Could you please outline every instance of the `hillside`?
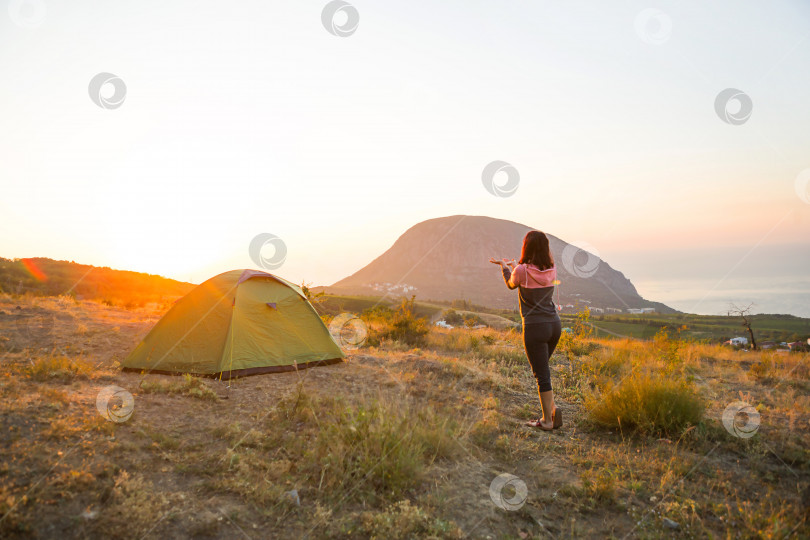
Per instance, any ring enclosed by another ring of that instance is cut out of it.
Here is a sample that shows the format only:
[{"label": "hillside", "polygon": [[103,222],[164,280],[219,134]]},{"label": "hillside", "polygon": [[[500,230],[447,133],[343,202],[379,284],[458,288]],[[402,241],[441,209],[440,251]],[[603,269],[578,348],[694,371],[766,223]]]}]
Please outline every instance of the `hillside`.
[{"label": "hillside", "polygon": [[[330,293],[414,295],[423,300],[444,300],[465,299],[477,304],[498,308],[514,308],[517,303],[517,294],[505,287],[499,268],[488,262],[490,257],[503,258],[519,258],[523,236],[533,228],[515,222],[483,216],[456,215],[428,220],[413,226],[398,238],[390,248],[363,268],[327,288]],[[558,304],[621,309],[651,307],[664,314],[677,311],[668,306],[642,298],[628,279],[604,261],[600,261],[593,272],[594,255],[581,251],[572,259],[570,249],[563,254],[569,244],[547,232],[558,270]]]},{"label": "hillside", "polygon": [[15,294],[26,293],[41,296],[70,295],[80,299],[90,299],[123,305],[140,306],[153,302],[158,303],[174,300],[190,291],[195,285],[155,275],[123,270],[119,270],[45,258],[5,259],[0,257],[0,292]]},{"label": "hillside", "polygon": [[[349,351],[345,362],[296,372],[262,375],[229,381],[121,372],[119,363],[164,313],[153,307],[129,309],[86,300],[0,294],[0,530],[1,538],[217,538],[407,539],[684,538],[809,538],[810,402],[810,354],[745,353],[720,347],[667,341],[601,340],[583,337],[562,342],[552,358],[552,381],[565,424],[551,433],[523,425],[539,413],[537,391],[516,331],[431,328],[419,346],[394,340]],[[741,432],[746,416],[724,426],[726,407],[740,399],[756,406],[756,430]],[[34,316],[54,321],[50,333],[20,333],[19,319]],[[621,388],[646,392],[649,401],[625,400]],[[669,412],[648,424],[638,421],[658,409]],[[99,401],[114,385],[118,396]],[[383,321],[371,318],[367,322],[373,332]],[[653,379],[635,379],[638,372],[655,374]]]}]

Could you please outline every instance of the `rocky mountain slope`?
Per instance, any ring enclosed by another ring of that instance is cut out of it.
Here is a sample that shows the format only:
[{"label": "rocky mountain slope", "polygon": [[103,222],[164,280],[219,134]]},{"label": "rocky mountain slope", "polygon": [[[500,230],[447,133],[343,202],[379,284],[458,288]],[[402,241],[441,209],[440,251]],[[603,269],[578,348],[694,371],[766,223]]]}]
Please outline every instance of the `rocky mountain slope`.
[{"label": "rocky mountain slope", "polygon": [[[490,257],[518,259],[523,237],[532,227],[515,222],[483,216],[457,215],[432,219],[416,224],[399,237],[390,248],[362,269],[326,288],[329,292],[374,295],[415,295],[422,300],[444,300],[465,299],[474,303],[491,307],[511,308],[517,305],[517,293],[508,289],[504,283],[498,267],[488,262]],[[674,312],[673,308],[641,298],[633,285],[623,274],[596,256],[547,233],[558,270],[559,283],[555,300],[557,304],[619,309],[626,313],[628,309],[653,308],[659,312]]]}]

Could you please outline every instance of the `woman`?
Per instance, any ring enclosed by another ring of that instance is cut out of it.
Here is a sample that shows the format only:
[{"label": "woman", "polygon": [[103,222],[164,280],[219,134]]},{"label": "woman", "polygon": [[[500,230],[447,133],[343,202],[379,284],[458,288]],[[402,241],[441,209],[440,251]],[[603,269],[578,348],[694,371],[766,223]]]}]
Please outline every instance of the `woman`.
[{"label": "woman", "polygon": [[514,261],[507,262],[491,258],[490,262],[500,265],[505,282],[510,289],[519,288],[520,307],[523,326],[523,341],[527,356],[538,385],[538,390],[542,408],[543,418],[527,422],[528,425],[545,430],[561,427],[562,423],[561,411],[555,407],[550,376],[549,360],[561,336],[561,321],[552,297],[557,273],[547,236],[541,231],[528,231],[524,238],[519,264],[515,265]]}]

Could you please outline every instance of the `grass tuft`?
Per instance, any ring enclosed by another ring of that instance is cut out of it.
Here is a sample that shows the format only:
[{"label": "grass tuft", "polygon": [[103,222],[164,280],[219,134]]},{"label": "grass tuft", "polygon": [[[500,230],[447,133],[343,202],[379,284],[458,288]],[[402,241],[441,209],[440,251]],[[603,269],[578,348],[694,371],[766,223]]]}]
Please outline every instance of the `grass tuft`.
[{"label": "grass tuft", "polygon": [[590,419],[603,426],[634,430],[644,433],[673,435],[679,434],[688,427],[699,423],[703,416],[705,405],[702,399],[687,382],[675,380],[656,378],[647,374],[633,374],[617,386],[609,385],[605,391],[588,395],[585,403]]},{"label": "grass tuft", "polygon": [[151,381],[143,380],[140,385],[141,390],[145,393],[162,394],[178,394],[204,400],[213,401],[219,400],[217,393],[206,384],[201,378],[193,376],[189,374],[184,374],[182,380],[178,382],[172,382],[159,379]]},{"label": "grass tuft", "polygon": [[323,500],[397,501],[406,491],[421,484],[428,467],[435,461],[457,456],[459,448],[455,440],[460,431],[454,418],[407,396],[357,396],[350,401],[342,397],[314,395],[300,388],[276,406],[265,422],[263,447],[278,453],[276,457],[260,458],[253,448],[236,447],[228,460],[237,465],[225,488],[239,492],[266,503],[277,497],[278,493],[265,493],[269,487],[253,486],[248,489],[250,469],[245,467],[246,478],[240,479],[238,463],[262,459],[267,477],[273,476],[275,486],[286,480],[294,481],[306,491],[310,490]]},{"label": "grass tuft", "polygon": [[90,378],[94,371],[94,366],[89,362],[80,358],[72,358],[61,356],[54,356],[40,357],[33,361],[26,371],[28,377],[36,381],[42,382],[56,380],[63,382],[69,382],[77,378]]}]

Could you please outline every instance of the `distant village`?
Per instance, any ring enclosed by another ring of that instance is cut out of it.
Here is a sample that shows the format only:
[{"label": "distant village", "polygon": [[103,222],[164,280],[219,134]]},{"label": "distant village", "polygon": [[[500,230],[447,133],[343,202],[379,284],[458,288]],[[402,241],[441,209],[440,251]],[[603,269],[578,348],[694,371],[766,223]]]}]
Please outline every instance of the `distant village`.
[{"label": "distant village", "polygon": [[405,294],[416,290],[417,287],[406,284],[393,284],[389,282],[380,283],[376,282],[369,285],[373,290],[388,293],[401,293]]},{"label": "distant village", "polygon": [[[810,350],[810,338],[805,342],[801,341],[787,342],[763,341],[757,343],[757,347],[761,350],[767,350],[771,349],[777,352],[804,352]],[[740,336],[729,339],[723,344],[744,350],[748,350],[750,340],[746,337]]]},{"label": "distant village", "polygon": [[[624,309],[616,307],[600,307],[592,306],[590,300],[577,298],[572,302],[562,303],[558,304],[558,310],[562,313],[577,313],[587,308],[591,314],[602,314],[621,313],[634,314],[657,313],[656,309],[651,307],[637,308],[628,308]],[[571,296],[579,297],[579,294],[572,294]]]},{"label": "distant village", "polygon": [[[656,309],[651,307],[639,308],[629,308],[625,309],[613,307],[600,308],[602,307],[586,306],[590,313],[595,314],[602,314],[621,313],[634,314],[657,313]],[[583,310],[583,306],[569,303],[558,305],[558,310],[563,313],[575,313]]]}]

